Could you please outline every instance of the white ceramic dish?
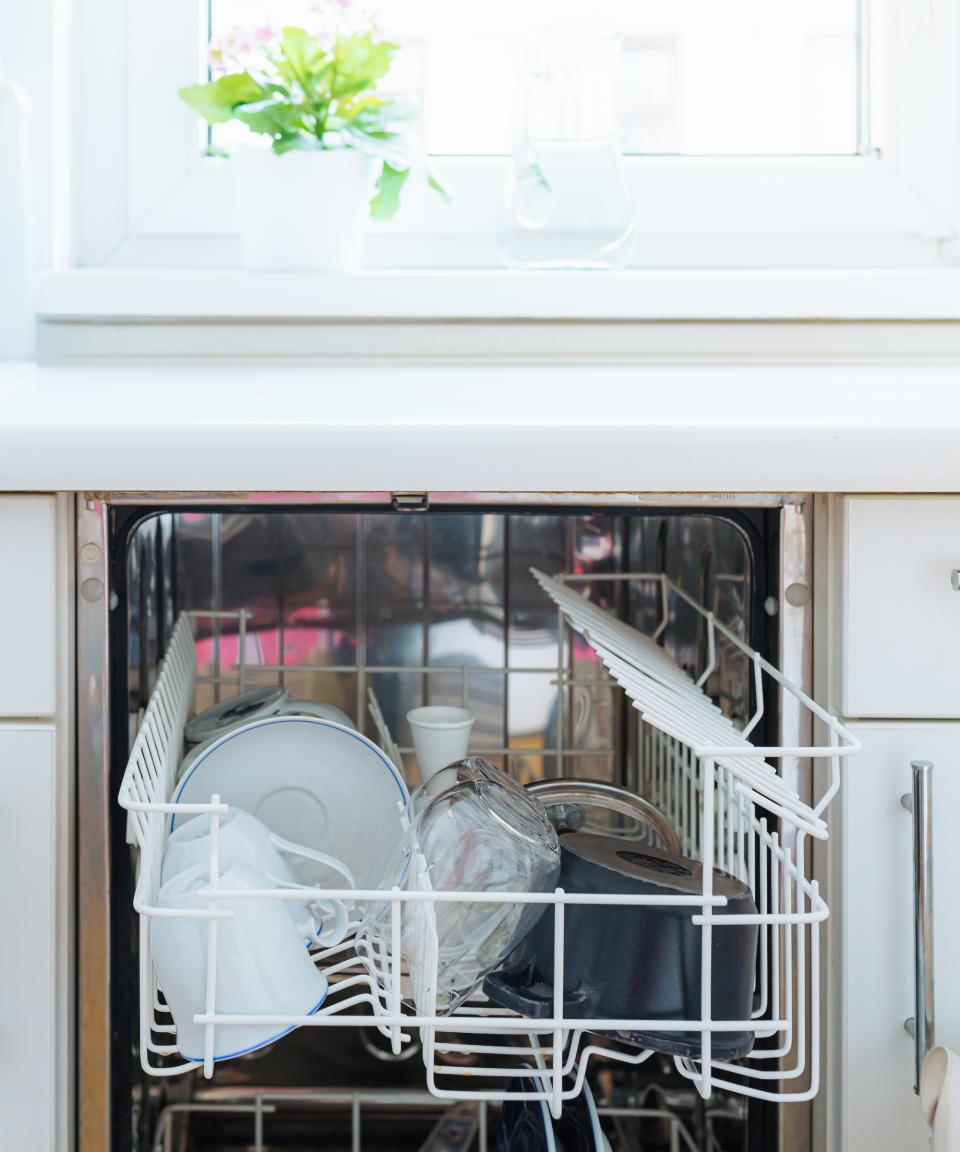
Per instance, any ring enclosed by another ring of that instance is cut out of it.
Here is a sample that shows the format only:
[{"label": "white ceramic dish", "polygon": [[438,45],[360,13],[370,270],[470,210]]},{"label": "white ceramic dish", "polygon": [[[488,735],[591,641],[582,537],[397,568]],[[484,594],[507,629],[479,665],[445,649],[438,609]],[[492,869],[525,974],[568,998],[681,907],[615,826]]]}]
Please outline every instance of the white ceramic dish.
[{"label": "white ceramic dish", "polygon": [[[278,900],[229,897],[229,892],[263,888],[269,882],[255,868],[236,860],[222,862],[219,885],[225,890],[216,907],[233,914],[219,922],[216,978],[217,1012],[227,1015],[311,1015],[321,1007],[329,989],[325,975],[313,964],[289,912]],[[159,982],[177,1027],[177,1044],[184,1059],[200,1062],[204,1057],[205,1028],[193,1019],[205,1010],[209,919],[196,913],[209,910],[210,902],[197,894],[209,886],[207,866],[201,865],[178,874],[160,888],[157,905],[168,913],[151,921],[150,929]],[[215,1028],[213,1058],[219,1062],[261,1048],[293,1030],[272,1024],[240,1024]],[[176,911],[192,913],[192,917],[174,917]]]},{"label": "white ceramic dish", "polygon": [[313,716],[329,720],[356,731],[356,727],[348,715],[336,706],[326,703],[301,700],[291,700],[280,708],[278,714],[289,716]]},{"label": "white ceramic dish", "polygon": [[589,1083],[585,1078],[583,1085],[582,1093],[586,1104],[591,1126],[595,1148],[595,1152],[611,1152],[611,1146],[602,1130],[596,1106]]},{"label": "white ceramic dish", "polygon": [[178,768],[178,780],[184,777],[192,764],[205,748],[228,732],[244,726],[253,721],[270,715],[299,716],[315,716],[332,721],[356,731],[356,727],[346,713],[332,705],[309,701],[289,700],[285,703],[281,701],[279,708],[269,707],[262,713],[222,726],[200,742],[192,745]]},{"label": "white ceramic dish", "polygon": [[[343,863],[328,855],[283,839],[269,829],[264,823],[236,806],[219,821],[219,854],[222,861],[237,860],[253,868],[279,887],[296,887],[295,877],[287,857],[306,858],[328,868],[325,886],[354,888],[353,876]],[[162,862],[161,883],[165,884],[182,872],[208,864],[210,852],[210,817],[200,815],[181,822],[168,838]],[[340,943],[347,935],[348,919],[345,905],[340,901],[319,901],[311,904],[308,898],[303,905],[290,901],[284,902],[304,938],[312,945],[329,947]]]},{"label": "white ceramic dish", "polygon": [[225,728],[216,734],[200,742],[189,747],[189,750],[180,763],[177,774],[178,781],[185,776],[193,763],[203,751],[229,731],[245,726],[245,722],[238,723]]},{"label": "white ceramic dish", "polygon": [[[407,788],[392,762],[376,745],[355,730],[318,717],[274,716],[229,732],[201,752],[175,789],[174,803],[208,803],[213,794],[257,817],[280,837],[336,858],[349,868],[359,889],[378,887],[402,840],[404,828],[401,817],[409,802]],[[322,885],[330,873],[323,866],[301,858],[291,863],[300,882]],[[171,831],[190,817],[174,814],[169,825]]]},{"label": "white ceramic dish", "polygon": [[188,721],[185,731],[186,744],[200,744],[238,726],[278,713],[282,707],[290,702],[289,692],[278,686],[255,688],[222,700],[201,712]]},{"label": "white ceramic dish", "polygon": [[[502,1106],[496,1140],[496,1152],[509,1152],[511,1148],[522,1149],[526,1152],[558,1152],[553,1123],[546,1100],[516,1099],[516,1093],[536,1091],[545,1092],[549,1089],[539,1077],[520,1077],[507,1083],[508,1097]],[[521,1069],[532,1070],[531,1065],[522,1063]]]}]

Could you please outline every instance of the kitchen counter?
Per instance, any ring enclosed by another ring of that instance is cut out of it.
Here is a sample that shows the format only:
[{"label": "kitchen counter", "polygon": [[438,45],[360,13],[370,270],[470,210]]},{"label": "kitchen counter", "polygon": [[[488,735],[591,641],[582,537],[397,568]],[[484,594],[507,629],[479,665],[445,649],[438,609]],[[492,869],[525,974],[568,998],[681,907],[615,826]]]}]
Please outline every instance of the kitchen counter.
[{"label": "kitchen counter", "polygon": [[700,491],[960,491],[960,369],[948,366],[747,366],[567,366],[240,367],[195,365],[52,367],[0,364],[0,490],[419,491],[695,492]]}]

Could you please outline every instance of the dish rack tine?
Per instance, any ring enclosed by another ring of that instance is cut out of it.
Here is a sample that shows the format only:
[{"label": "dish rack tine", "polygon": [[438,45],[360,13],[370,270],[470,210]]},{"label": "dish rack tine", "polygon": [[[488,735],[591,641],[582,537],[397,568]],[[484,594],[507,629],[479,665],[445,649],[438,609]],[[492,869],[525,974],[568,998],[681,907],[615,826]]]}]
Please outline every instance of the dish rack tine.
[{"label": "dish rack tine", "polygon": [[383,716],[382,710],[373,686],[368,686],[367,690],[368,700],[368,709],[376,727],[384,750],[397,768],[401,775],[405,779],[405,772],[402,755]]}]

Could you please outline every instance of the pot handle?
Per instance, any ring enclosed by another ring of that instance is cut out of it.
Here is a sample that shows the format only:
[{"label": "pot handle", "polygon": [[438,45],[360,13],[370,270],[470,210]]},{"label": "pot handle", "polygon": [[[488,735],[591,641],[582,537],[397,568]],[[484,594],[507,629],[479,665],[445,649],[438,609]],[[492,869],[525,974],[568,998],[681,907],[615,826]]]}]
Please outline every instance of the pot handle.
[{"label": "pot handle", "polygon": [[593,806],[614,811],[647,825],[657,834],[668,851],[679,853],[680,846],[677,834],[668,818],[648,800],[626,789],[604,782],[586,779],[566,778],[533,781],[525,786],[527,791],[535,796],[546,807],[565,805],[577,807]]},{"label": "pot handle", "polygon": [[[551,985],[539,984],[537,992],[526,984],[519,984],[516,977],[512,978],[502,973],[495,972],[488,974],[484,981],[483,990],[495,1003],[530,1018],[545,1019],[553,1016],[554,1004],[554,990]],[[563,1000],[563,1016],[572,1018],[585,1017],[593,1005],[595,994],[592,990],[583,989],[570,994]]]}]

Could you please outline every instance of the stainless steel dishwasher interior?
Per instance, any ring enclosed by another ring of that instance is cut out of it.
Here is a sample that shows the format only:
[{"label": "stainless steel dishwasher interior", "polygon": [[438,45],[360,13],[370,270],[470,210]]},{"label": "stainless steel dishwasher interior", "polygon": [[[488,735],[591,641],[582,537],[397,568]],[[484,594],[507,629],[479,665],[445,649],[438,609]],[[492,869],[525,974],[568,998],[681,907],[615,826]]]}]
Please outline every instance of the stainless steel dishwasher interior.
[{"label": "stainless steel dishwasher interior", "polygon": [[[377,740],[365,700],[371,686],[402,750],[411,786],[418,780],[405,713],[422,703],[465,703],[477,716],[471,747],[524,782],[559,776],[584,776],[636,788],[637,761],[624,699],[593,654],[568,649],[573,682],[557,688],[560,647],[573,642],[529,572],[530,566],[597,577],[581,585],[595,602],[651,632],[660,610],[654,585],[602,578],[627,571],[664,572],[765,653],[777,656],[784,526],[794,507],[578,509],[461,508],[423,511],[307,507],[261,510],[158,502],[158,506],[119,507],[104,521],[115,534],[112,588],[119,596],[109,624],[113,708],[112,770],[126,758],[123,736],[133,739],[176,615],[185,610],[250,610],[244,660],[248,685],[282,682],[294,697],[334,703]],[[420,1149],[443,1108],[424,1094],[420,1060],[392,1058],[377,1036],[348,1029],[301,1029],[266,1051],[223,1064],[209,1083],[193,1076],[158,1082],[143,1078],[129,1040],[115,1027],[109,1093],[130,1095],[127,1122],[113,1120],[113,1152],[128,1148],[215,1152],[220,1149]],[[599,1066],[593,1086],[614,1150],[689,1149],[776,1149],[780,1109],[719,1095],[706,1104],[655,1059],[637,1070]],[[197,709],[234,690],[222,680],[238,662],[237,635],[223,622],[199,623]],[[750,676],[745,658],[726,649],[706,688],[727,714],[742,721],[750,714]],[[674,659],[692,671],[705,666],[705,630],[693,614],[672,628]],[[116,954],[121,939],[136,947],[133,923],[118,924],[115,910],[111,945],[112,1003],[119,1021],[117,985],[136,964]],[[486,1148],[495,1145],[496,1105],[479,1118]]]}]

